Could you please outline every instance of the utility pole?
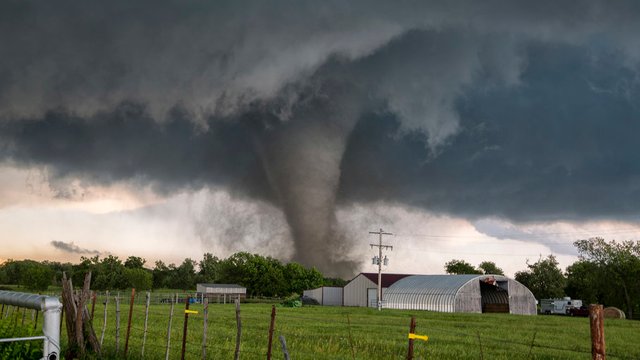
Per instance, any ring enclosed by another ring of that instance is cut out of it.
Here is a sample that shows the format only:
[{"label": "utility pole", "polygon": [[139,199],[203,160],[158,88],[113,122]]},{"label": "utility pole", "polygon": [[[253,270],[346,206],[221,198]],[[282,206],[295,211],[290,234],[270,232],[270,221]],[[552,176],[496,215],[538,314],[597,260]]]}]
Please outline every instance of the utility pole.
[{"label": "utility pole", "polygon": [[[377,307],[380,312],[382,305],[382,287],[381,280],[382,262],[383,264],[382,255],[382,248],[393,250],[393,246],[382,244],[382,235],[393,235],[392,233],[384,232],[383,229],[379,229],[379,231],[375,232],[369,232],[369,234],[379,234],[379,244],[370,244],[371,248],[378,247],[379,251],[379,254],[376,261],[376,257],[374,257],[374,265],[377,261],[378,269],[378,273],[377,296]],[[385,266],[388,262],[385,256]]]}]

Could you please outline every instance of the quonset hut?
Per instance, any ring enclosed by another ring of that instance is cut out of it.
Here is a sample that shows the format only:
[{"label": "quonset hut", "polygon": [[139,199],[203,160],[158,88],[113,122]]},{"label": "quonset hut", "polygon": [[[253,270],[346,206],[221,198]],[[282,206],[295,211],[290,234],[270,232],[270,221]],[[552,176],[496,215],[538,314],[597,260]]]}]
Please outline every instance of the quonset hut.
[{"label": "quonset hut", "polygon": [[397,309],[426,310],[442,312],[496,313],[506,313],[526,315],[536,315],[536,300],[530,290],[515,280],[499,275],[413,275],[401,279],[390,286],[383,295],[383,304],[385,308]]}]

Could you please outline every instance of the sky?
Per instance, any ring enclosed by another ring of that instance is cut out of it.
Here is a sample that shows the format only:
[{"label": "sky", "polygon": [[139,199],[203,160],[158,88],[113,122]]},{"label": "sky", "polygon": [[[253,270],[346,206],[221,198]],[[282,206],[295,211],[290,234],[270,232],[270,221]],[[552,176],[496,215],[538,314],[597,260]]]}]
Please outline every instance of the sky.
[{"label": "sky", "polygon": [[142,256],[150,267],[157,260],[179,264],[186,257],[199,260],[206,251],[223,258],[241,250],[314,266],[329,275],[349,278],[362,271],[378,271],[371,262],[379,228],[394,235],[384,236],[383,243],[393,246],[385,273],[443,274],[445,261],[459,258],[474,265],[492,260],[510,276],[546,255],[555,255],[563,269],[579,258],[572,242],[597,236],[613,241],[639,238],[640,154],[636,147],[640,126],[640,5],[635,1],[376,1],[168,1],[55,1],[0,1],[0,261],[23,258],[78,262],[81,256]]}]

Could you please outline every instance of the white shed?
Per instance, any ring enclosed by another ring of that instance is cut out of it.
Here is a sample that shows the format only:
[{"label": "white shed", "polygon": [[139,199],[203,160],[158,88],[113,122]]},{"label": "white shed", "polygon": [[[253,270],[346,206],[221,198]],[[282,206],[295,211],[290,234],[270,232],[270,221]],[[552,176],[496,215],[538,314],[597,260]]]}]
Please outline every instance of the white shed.
[{"label": "white shed", "polygon": [[[378,273],[360,273],[347,284],[345,286],[343,292],[343,306],[349,306],[372,307],[377,307],[377,285]],[[383,300],[386,288],[387,288],[399,280],[410,275],[406,274],[390,274],[382,273],[382,286]]]},{"label": "white shed", "polygon": [[305,290],[302,295],[311,298],[317,301],[321,305],[337,306],[341,306],[343,302],[343,287],[321,287],[315,289],[309,290]]},{"label": "white shed", "polygon": [[236,284],[216,284],[198,283],[197,288],[198,297],[202,296],[207,297],[209,301],[216,300],[225,303],[233,299],[242,299],[246,298],[246,288]]}]

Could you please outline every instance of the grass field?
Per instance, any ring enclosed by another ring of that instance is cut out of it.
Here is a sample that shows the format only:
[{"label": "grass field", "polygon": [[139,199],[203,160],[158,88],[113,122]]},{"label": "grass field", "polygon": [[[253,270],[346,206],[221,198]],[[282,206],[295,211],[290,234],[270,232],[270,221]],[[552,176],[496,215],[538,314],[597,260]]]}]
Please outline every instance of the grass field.
[{"label": "grass field", "polygon": [[[278,335],[284,336],[291,359],[406,359],[410,318],[414,314],[417,320],[416,334],[429,336],[428,342],[415,340],[414,359],[590,359],[589,319],[557,316],[522,316],[503,314],[457,314],[416,311],[385,310],[381,312],[366,308],[308,306],[300,308],[277,307],[273,349],[273,359],[283,359]],[[231,304],[210,304],[206,352],[209,359],[233,359],[236,337],[235,305]],[[241,359],[262,359],[266,358],[271,305],[242,303],[241,308],[242,330]],[[608,320],[604,321],[608,359],[640,359],[640,321]],[[170,308],[168,304],[150,305],[144,359],[164,359]],[[118,359],[123,357],[129,304],[126,298],[121,299],[120,325],[120,339],[117,354],[115,341],[116,323],[115,303],[111,297],[107,311],[107,324],[104,341],[104,358]],[[189,316],[186,359],[200,359],[202,355],[203,327],[202,305],[191,304],[190,309],[200,312]],[[140,359],[144,332],[144,304],[135,304],[129,346],[129,359]],[[171,330],[170,359],[177,359],[180,355],[184,318],[184,304],[176,304]],[[94,328],[99,339],[102,330],[104,305],[99,300],[95,308]],[[30,324],[31,314],[14,310],[8,316],[19,322],[25,313],[25,324]],[[66,345],[66,330],[62,330],[62,346]]]},{"label": "grass field", "polygon": [[[417,321],[416,333],[429,336],[428,342],[415,340],[415,359],[590,359],[589,319],[555,316],[522,316],[502,314],[453,314],[418,311],[377,310],[364,308],[306,306],[301,308],[277,307],[273,352],[275,360],[284,358],[277,336],[284,335],[291,359],[401,359],[406,357],[410,317],[415,314]],[[211,304],[209,308],[209,326],[207,338],[207,359],[233,359],[236,337],[235,305]],[[267,304],[241,304],[242,332],[241,359],[264,359],[266,355],[271,306]],[[640,359],[640,322],[621,320],[606,320],[605,325],[608,359]],[[170,305],[151,305],[149,312],[149,326],[145,349],[145,358],[164,358]],[[190,308],[200,313],[190,316],[187,343],[187,358],[196,359],[202,356],[203,317],[201,304],[192,304]],[[140,358],[144,323],[144,305],[135,305],[129,347],[129,358]],[[176,304],[172,326],[170,359],[179,358],[184,320],[184,304]],[[107,313],[108,318],[104,342],[105,355],[116,358],[115,351],[115,306],[111,300]],[[121,304],[119,355],[124,350],[128,304],[124,299]],[[97,303],[95,311],[95,331],[100,338],[104,306]]]}]

